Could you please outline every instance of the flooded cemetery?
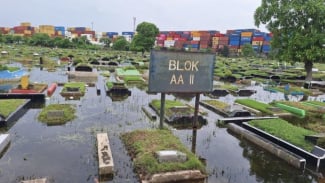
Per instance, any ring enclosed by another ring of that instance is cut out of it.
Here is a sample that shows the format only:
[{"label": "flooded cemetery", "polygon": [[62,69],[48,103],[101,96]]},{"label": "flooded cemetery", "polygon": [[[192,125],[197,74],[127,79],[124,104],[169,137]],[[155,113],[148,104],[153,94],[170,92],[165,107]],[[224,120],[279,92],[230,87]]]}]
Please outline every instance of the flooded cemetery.
[{"label": "flooded cemetery", "polygon": [[[160,112],[162,93],[148,91],[149,71],[152,55],[131,52],[48,49],[37,47],[31,49],[8,47],[9,55],[1,57],[1,65],[7,68],[0,71],[0,111],[1,131],[0,182],[12,183],[37,179],[45,179],[49,182],[118,182],[172,182],[177,179],[181,182],[202,182],[217,183],[240,182],[244,183],[265,182],[279,182],[312,183],[325,182],[325,145],[324,141],[325,117],[325,66],[314,64],[319,68],[314,73],[314,80],[308,84],[304,82],[303,64],[285,64],[260,58],[224,58],[217,56],[213,68],[213,91],[199,94],[199,107],[197,113],[197,126],[193,129],[193,124],[197,95],[192,93],[165,93],[164,130],[160,130]],[[180,82],[179,77],[169,82]],[[195,69],[196,65],[192,62],[191,69]]]}]

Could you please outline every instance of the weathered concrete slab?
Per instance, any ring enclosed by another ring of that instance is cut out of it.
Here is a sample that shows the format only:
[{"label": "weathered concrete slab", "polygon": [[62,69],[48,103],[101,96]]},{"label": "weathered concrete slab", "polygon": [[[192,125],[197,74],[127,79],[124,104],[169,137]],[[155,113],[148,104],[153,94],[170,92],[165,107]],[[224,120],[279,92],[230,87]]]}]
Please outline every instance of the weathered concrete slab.
[{"label": "weathered concrete slab", "polygon": [[48,183],[47,178],[42,178],[40,179],[29,180],[21,181],[21,183]]},{"label": "weathered concrete slab", "polygon": [[282,159],[295,167],[299,169],[305,169],[306,161],[307,160],[285,149],[258,135],[243,128],[238,125],[230,123],[227,124],[229,130],[230,130],[235,133],[257,145],[273,154],[278,157]]},{"label": "weathered concrete slab", "polygon": [[143,106],[142,109],[148,117],[152,120],[156,120],[157,118],[155,111],[151,108],[146,106]]},{"label": "weathered concrete slab", "polygon": [[47,114],[47,118],[49,119],[53,119],[62,118],[64,117],[64,111],[62,110],[49,110]]},{"label": "weathered concrete slab", "polygon": [[184,162],[188,159],[187,158],[186,154],[175,150],[163,150],[161,151],[157,151],[156,154],[157,158],[160,163],[167,162]]},{"label": "weathered concrete slab", "polygon": [[113,159],[109,142],[107,133],[98,133],[97,136],[98,155],[99,165],[99,175],[102,175],[113,174],[114,166]]},{"label": "weathered concrete slab", "polygon": [[179,182],[183,182],[187,181],[191,182],[204,183],[205,181],[206,175],[202,174],[199,170],[183,170],[185,171],[168,172],[164,173],[156,174],[153,175],[150,180],[142,180],[142,183],[162,183]]},{"label": "weathered concrete slab", "polygon": [[8,134],[0,134],[0,154],[4,153],[3,152],[9,144],[10,142],[10,135]]}]

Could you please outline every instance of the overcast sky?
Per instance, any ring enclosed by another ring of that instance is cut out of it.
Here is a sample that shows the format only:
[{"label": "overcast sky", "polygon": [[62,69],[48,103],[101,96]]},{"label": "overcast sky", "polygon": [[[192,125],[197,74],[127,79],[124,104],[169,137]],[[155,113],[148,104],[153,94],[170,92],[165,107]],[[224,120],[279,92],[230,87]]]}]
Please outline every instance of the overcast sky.
[{"label": "overcast sky", "polygon": [[[136,17],[136,24],[146,21],[154,24],[162,31],[168,31],[213,30],[217,30],[224,32],[229,29],[251,28],[255,28],[253,15],[256,8],[261,4],[261,0],[164,0],[66,0],[2,0],[0,8],[0,26],[9,27],[17,26],[22,22],[31,22],[32,26],[49,25],[71,27],[89,27],[101,32],[112,32],[133,31],[133,17]],[[259,30],[268,32],[263,25],[259,28]]]}]

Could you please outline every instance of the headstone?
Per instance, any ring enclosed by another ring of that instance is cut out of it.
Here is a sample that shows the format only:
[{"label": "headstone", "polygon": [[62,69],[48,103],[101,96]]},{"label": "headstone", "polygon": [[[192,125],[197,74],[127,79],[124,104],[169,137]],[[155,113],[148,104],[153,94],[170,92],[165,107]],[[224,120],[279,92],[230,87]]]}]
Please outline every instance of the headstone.
[{"label": "headstone", "polygon": [[30,180],[21,181],[21,183],[48,183],[47,178],[42,178],[38,179]]},{"label": "headstone", "polygon": [[187,158],[186,154],[175,150],[164,150],[160,151],[157,151],[156,154],[157,158],[159,162],[159,163],[168,162],[184,162],[188,159]]},{"label": "headstone", "polygon": [[0,137],[0,154],[4,153],[3,152],[6,148],[10,142],[10,135],[8,134],[1,134]]},{"label": "headstone", "polygon": [[98,133],[97,136],[98,157],[99,163],[99,175],[101,176],[106,175],[113,174],[114,165],[113,160],[112,154],[109,142],[107,133]]},{"label": "headstone", "polygon": [[77,87],[68,87],[66,88],[68,92],[79,92],[79,88]]},{"label": "headstone", "polygon": [[47,118],[50,119],[63,118],[64,116],[64,111],[62,110],[49,110],[47,113]]}]

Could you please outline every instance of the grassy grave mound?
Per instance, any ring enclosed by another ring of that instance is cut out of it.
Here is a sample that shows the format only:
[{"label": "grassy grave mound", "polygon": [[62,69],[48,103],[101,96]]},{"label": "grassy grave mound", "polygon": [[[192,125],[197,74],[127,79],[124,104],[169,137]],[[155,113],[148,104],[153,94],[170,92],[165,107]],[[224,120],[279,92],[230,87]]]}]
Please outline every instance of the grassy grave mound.
[{"label": "grassy grave mound", "polygon": [[[172,134],[169,130],[139,130],[131,132],[125,133],[120,136],[127,149],[129,154],[133,159],[135,171],[140,175],[142,175],[146,177],[158,173],[179,171],[182,170],[200,170],[204,175],[206,172],[205,167],[201,161],[181,143],[179,139]],[[187,161],[183,162],[167,162],[159,163],[157,158],[155,156],[155,152],[162,150],[176,150],[185,153],[187,156]]]},{"label": "grassy grave mound", "polygon": [[[64,124],[69,121],[73,120],[76,116],[75,115],[75,109],[72,105],[68,104],[52,104],[47,106],[46,106],[41,112],[38,117],[38,120],[45,123],[49,125]],[[49,114],[52,113],[53,115]],[[58,115],[54,114],[57,113]]]},{"label": "grassy grave mound", "polygon": [[18,107],[25,103],[26,100],[24,99],[1,99],[0,102],[0,115],[1,115],[6,118],[13,112],[17,110]]},{"label": "grassy grave mound", "polygon": [[305,111],[306,115],[305,117],[306,121],[313,122],[321,122],[325,120],[325,115],[324,117],[325,111],[325,107],[319,106],[321,105],[320,103],[322,102],[303,102],[285,101],[281,101],[276,103],[279,103],[284,104],[289,106],[297,108],[302,110]]},{"label": "grassy grave mound", "polygon": [[81,82],[68,82],[70,83],[65,83],[61,93],[66,93],[70,91],[71,90],[76,90],[76,91],[81,93],[83,96],[85,93],[86,87],[85,83]]},{"label": "grassy grave mound", "polygon": [[[188,115],[190,116],[194,114],[194,109],[186,105],[180,101],[172,100],[165,100],[165,114],[166,116],[170,116],[176,113],[180,113],[180,115]],[[160,107],[161,103],[160,103],[161,101],[157,99],[155,99],[151,101],[150,105],[159,113],[160,111]],[[179,110],[178,112],[173,110],[173,109],[177,107],[181,107],[185,109],[180,112]]]},{"label": "grassy grave mound", "polygon": [[202,102],[204,102],[210,105],[223,110],[226,111],[230,108],[230,105],[221,101],[217,100],[202,100]]},{"label": "grassy grave mound", "polygon": [[252,108],[261,112],[265,115],[274,115],[283,113],[286,112],[280,109],[277,109],[273,106],[269,104],[261,102],[251,99],[236,99],[235,102],[236,103]]},{"label": "grassy grave mound", "polygon": [[282,119],[269,119],[265,120],[253,120],[249,122],[249,124],[266,132],[284,140],[292,144],[302,148],[310,152],[313,149],[314,145],[310,142],[305,140],[305,136],[308,135],[314,135],[317,133],[316,132],[300,127],[293,125],[286,121]]}]

